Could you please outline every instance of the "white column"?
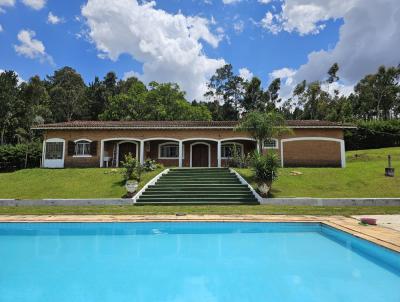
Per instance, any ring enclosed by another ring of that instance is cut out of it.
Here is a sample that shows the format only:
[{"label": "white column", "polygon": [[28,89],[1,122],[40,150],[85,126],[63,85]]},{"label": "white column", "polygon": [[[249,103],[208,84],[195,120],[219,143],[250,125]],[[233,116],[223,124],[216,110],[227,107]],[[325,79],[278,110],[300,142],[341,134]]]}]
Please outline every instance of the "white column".
[{"label": "white column", "polygon": [[140,164],[144,164],[144,141],[140,141]]},{"label": "white column", "polygon": [[42,152],[42,157],[41,168],[45,167],[45,162],[46,146],[46,140],[43,141]]},{"label": "white column", "polygon": [[183,142],[181,141],[179,141],[179,167],[181,168],[183,165]]},{"label": "white column", "polygon": [[105,141],[101,140],[100,153],[100,167],[102,168],[104,164],[104,142]]},{"label": "white column", "polygon": [[221,141],[218,141],[217,144],[217,158],[218,166],[220,169],[221,165]]},{"label": "white column", "polygon": [[343,140],[340,141],[341,157],[341,167],[344,168],[346,167],[346,163],[345,146],[345,141]]}]

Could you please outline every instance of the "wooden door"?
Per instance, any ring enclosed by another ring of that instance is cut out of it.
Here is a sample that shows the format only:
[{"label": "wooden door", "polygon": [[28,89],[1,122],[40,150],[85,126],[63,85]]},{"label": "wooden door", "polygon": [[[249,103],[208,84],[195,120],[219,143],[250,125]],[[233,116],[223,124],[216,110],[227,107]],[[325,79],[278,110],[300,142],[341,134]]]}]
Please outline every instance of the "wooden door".
[{"label": "wooden door", "polygon": [[124,161],[125,157],[125,155],[128,155],[129,153],[133,154],[131,155],[137,159],[138,159],[136,155],[136,143],[127,142],[119,144],[119,166],[120,166],[122,161]]},{"label": "wooden door", "polygon": [[194,144],[196,145],[192,145],[192,167],[209,167],[209,146],[205,144]]}]

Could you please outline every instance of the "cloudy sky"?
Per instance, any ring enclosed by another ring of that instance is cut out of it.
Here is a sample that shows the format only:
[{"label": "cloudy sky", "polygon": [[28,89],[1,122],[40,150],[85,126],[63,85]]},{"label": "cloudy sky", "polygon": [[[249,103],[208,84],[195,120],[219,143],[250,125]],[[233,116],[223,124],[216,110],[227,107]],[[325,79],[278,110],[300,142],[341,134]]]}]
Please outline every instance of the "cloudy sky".
[{"label": "cloudy sky", "polygon": [[247,78],[256,75],[262,79],[265,86],[273,77],[281,77],[283,81],[282,95],[288,95],[295,84],[304,79],[310,81],[324,79],[328,68],[335,62],[339,62],[341,82],[337,85],[344,93],[348,93],[351,86],[364,75],[375,71],[379,65],[396,65],[400,63],[400,0],[165,0],[151,1],[129,0],[0,0],[0,70],[13,69],[25,80],[36,74],[43,76],[50,74],[56,69],[67,65],[72,67],[82,74],[86,82],[91,82],[96,75],[103,77],[107,71],[115,71],[120,78],[135,75],[144,81],[177,82],[187,92],[189,99],[202,99],[206,82],[216,69],[226,63],[232,63],[236,72]]}]

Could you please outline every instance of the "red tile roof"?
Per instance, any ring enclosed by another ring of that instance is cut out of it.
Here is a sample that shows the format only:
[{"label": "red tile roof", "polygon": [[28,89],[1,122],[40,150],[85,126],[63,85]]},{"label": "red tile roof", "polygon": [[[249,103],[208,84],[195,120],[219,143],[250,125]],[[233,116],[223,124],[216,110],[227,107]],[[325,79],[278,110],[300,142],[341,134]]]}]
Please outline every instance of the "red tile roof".
[{"label": "red tile roof", "polygon": [[[205,129],[209,128],[222,129],[232,129],[239,123],[236,121],[72,121],[69,122],[46,124],[35,126],[31,129],[45,130],[43,129],[166,129],[181,129],[194,128]],[[313,120],[287,120],[287,126],[295,128],[354,128],[354,125],[327,121]]]}]

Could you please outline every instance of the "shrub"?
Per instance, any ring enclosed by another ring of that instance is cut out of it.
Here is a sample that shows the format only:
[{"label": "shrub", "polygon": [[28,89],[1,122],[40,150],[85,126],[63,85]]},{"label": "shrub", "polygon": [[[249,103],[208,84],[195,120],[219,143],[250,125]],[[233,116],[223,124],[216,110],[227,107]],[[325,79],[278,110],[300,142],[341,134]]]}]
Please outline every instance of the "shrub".
[{"label": "shrub", "polygon": [[238,168],[246,168],[250,165],[251,159],[251,155],[249,154],[245,155],[240,153],[236,145],[233,145],[232,156],[228,161],[228,165],[229,167]]},{"label": "shrub", "polygon": [[150,172],[148,171],[153,171],[161,167],[162,165],[158,163],[154,160],[150,159],[147,159],[144,164],[143,167],[145,171]]},{"label": "shrub", "polygon": [[346,130],[344,135],[347,150],[352,150],[371,149],[378,148],[393,147],[400,146],[400,120],[390,120],[386,121],[377,120],[373,121],[359,121],[357,124],[358,129]]},{"label": "shrub", "polygon": [[131,180],[135,180],[139,182],[140,182],[142,173],[144,169],[144,168],[137,159],[133,157],[131,153],[130,153],[126,155],[125,154],[124,161],[121,162],[121,166],[124,168],[122,173],[125,181]]},{"label": "shrub", "polygon": [[274,152],[269,152],[265,155],[257,153],[254,154],[252,162],[252,167],[254,171],[255,175],[255,179],[258,184],[266,184],[271,187],[272,182],[278,178],[278,169],[280,166],[280,161],[278,155]]},{"label": "shrub", "polygon": [[6,145],[0,146],[0,171],[7,171],[19,169],[28,168],[39,167],[42,154],[42,144],[39,142],[33,142],[28,144]]}]

